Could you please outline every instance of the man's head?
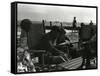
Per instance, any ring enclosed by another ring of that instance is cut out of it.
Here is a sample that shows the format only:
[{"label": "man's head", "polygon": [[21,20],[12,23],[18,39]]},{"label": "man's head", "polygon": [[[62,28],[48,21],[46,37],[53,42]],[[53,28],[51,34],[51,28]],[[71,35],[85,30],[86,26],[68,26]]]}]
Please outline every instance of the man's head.
[{"label": "man's head", "polygon": [[28,32],[32,23],[29,19],[26,19],[22,20],[20,26],[21,26],[21,30],[22,29],[26,32]]},{"label": "man's head", "polygon": [[52,26],[51,30],[55,32],[60,32],[60,31],[59,27],[55,26]]},{"label": "man's head", "polygon": [[93,22],[91,20],[89,25],[93,25]]},{"label": "man's head", "polygon": [[65,34],[66,33],[64,29],[60,27],[56,26],[53,26],[51,30],[58,33],[63,34]]},{"label": "man's head", "polygon": [[81,23],[81,27],[84,27],[86,25],[83,23]]},{"label": "man's head", "polygon": [[74,17],[74,20],[76,20],[76,17]]}]

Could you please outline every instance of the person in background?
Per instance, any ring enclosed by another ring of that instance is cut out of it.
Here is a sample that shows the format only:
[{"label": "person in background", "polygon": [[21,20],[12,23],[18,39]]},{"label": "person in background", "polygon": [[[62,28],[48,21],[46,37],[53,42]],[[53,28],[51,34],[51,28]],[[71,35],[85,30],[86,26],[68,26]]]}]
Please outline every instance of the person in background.
[{"label": "person in background", "polygon": [[76,26],[77,20],[76,22],[76,17],[74,17],[73,24],[73,28],[76,28]]},{"label": "person in background", "polygon": [[85,23],[81,23],[81,28],[79,30],[79,46],[83,46],[83,49],[81,50],[81,54],[83,58],[83,62],[82,67],[85,65],[87,69],[90,67],[90,60],[92,57],[91,46],[90,41],[94,35],[93,32],[93,28],[90,26],[92,26],[91,23],[88,25],[83,24]]}]

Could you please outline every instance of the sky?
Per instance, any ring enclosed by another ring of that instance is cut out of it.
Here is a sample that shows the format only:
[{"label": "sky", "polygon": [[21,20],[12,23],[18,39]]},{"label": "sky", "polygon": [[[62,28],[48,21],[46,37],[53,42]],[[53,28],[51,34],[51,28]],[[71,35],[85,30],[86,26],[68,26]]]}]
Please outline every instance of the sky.
[{"label": "sky", "polygon": [[71,22],[73,21],[73,17],[76,17],[77,22],[80,22],[89,23],[91,19],[93,22],[94,23],[96,23],[96,8],[79,7],[73,7],[69,6],[71,7],[65,6],[58,6],[44,5],[40,5],[26,4],[18,4],[18,10],[17,8],[18,12],[18,20],[29,19],[32,21],[42,21],[43,19],[49,21],[54,21],[67,22]]}]

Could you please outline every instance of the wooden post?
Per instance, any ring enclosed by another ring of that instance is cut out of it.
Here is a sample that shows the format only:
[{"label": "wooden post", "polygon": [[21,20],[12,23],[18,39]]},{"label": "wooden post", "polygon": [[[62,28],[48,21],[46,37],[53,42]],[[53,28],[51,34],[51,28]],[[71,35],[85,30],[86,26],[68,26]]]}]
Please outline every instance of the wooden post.
[{"label": "wooden post", "polygon": [[46,29],[45,28],[45,21],[43,19],[42,21],[44,32],[44,34]]},{"label": "wooden post", "polygon": [[45,25],[45,21],[43,20],[42,19],[43,27]]}]

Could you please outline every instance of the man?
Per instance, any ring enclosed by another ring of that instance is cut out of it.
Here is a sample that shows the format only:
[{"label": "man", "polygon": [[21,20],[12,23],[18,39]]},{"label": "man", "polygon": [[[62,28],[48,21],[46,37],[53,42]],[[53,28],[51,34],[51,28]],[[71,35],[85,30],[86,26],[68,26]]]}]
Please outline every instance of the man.
[{"label": "man", "polygon": [[28,35],[30,28],[30,27],[32,24],[32,23],[29,19],[25,19],[23,20],[22,20],[20,25],[21,29],[21,36],[20,47],[18,47],[17,52],[18,52],[18,56],[16,57],[18,57],[18,61],[19,65],[18,64],[18,69],[23,71],[24,70],[27,72],[36,72],[34,62],[33,64],[32,60],[29,50],[28,39]]},{"label": "man", "polygon": [[90,67],[90,60],[92,57],[91,46],[90,41],[94,34],[93,31],[92,25],[91,24],[87,25],[86,25],[83,23],[81,23],[81,27],[79,31],[79,45],[82,45],[80,46],[84,48],[81,50],[81,54],[83,58],[83,62],[82,66],[84,66],[85,65],[87,69]]},{"label": "man", "polygon": [[68,60],[67,56],[66,58],[67,54],[65,54],[62,50],[58,48],[58,46],[60,43],[66,41],[64,40],[68,38],[65,37],[65,33],[64,29],[60,28],[56,26],[53,26],[51,30],[52,31],[44,35],[40,42],[40,43],[37,47],[38,49],[42,49],[47,51],[48,53],[53,55],[54,56],[64,56],[62,57],[66,60]]},{"label": "man", "polygon": [[76,28],[76,22],[77,24],[76,20],[76,17],[74,17],[73,24],[73,28]]}]

